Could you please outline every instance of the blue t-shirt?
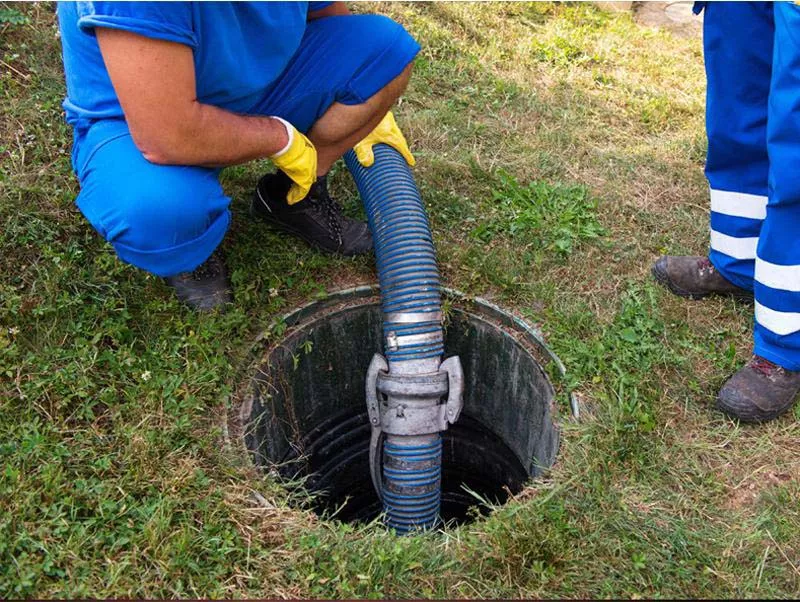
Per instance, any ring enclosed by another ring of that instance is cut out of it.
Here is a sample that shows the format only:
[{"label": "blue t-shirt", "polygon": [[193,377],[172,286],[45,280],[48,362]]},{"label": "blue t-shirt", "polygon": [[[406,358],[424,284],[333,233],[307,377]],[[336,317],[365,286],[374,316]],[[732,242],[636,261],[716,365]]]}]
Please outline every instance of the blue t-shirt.
[{"label": "blue t-shirt", "polygon": [[[234,111],[245,112],[256,104],[267,87],[282,72],[297,49],[305,31],[309,2],[59,2],[58,11],[67,88],[64,105],[68,122],[74,125],[82,120],[122,117],[123,112],[104,64],[94,32],[94,27],[105,27],[125,30],[148,37],[185,44],[193,49],[198,101]],[[331,2],[312,2],[311,10],[321,9]]]}]

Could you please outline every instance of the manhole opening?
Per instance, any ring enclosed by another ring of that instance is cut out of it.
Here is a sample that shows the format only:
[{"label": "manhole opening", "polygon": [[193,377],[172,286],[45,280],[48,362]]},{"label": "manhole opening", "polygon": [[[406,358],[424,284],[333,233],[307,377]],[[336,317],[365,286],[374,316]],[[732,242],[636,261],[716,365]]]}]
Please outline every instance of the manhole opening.
[{"label": "manhole opening", "polygon": [[[319,515],[347,522],[368,522],[380,514],[381,506],[369,476],[368,454],[370,431],[365,404],[364,377],[372,355],[381,348],[381,312],[376,298],[354,298],[331,308],[331,300],[304,308],[282,340],[255,359],[241,408],[240,420],[245,444],[258,467],[276,472],[290,482],[299,483],[313,495],[313,508]],[[520,324],[492,306],[455,301],[447,312],[445,357],[460,355],[465,377],[464,410],[460,419],[443,434],[442,489],[442,518],[451,525],[466,522],[486,512],[484,501],[494,505],[501,504],[554,462],[558,447],[558,431],[553,419],[554,390],[538,359],[546,356]]]}]

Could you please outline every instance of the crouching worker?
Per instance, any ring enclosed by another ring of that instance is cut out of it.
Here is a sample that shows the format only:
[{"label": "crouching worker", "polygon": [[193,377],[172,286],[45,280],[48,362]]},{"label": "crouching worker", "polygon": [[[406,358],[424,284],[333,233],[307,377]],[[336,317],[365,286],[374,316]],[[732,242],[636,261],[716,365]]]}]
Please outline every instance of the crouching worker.
[{"label": "crouching worker", "polygon": [[800,168],[800,6],[790,3],[742,2],[707,2],[705,7],[704,48],[707,79],[707,112],[708,153],[705,171],[710,185],[710,251],[708,256],[664,256],[653,267],[654,276],[675,294],[694,299],[713,294],[754,299],[754,349],[752,359],[725,383],[717,397],[716,406],[728,415],[746,422],[766,422],[791,409],[800,391]]},{"label": "crouching worker", "polygon": [[388,110],[406,86],[418,44],[398,23],[378,15],[352,15],[341,2],[208,3],[204,2],[60,2],[58,9],[67,86],[66,117],[75,130],[72,162],[81,186],[76,205],[122,260],[166,279],[181,300],[198,309],[208,309],[232,300],[223,259],[216,252],[230,223],[229,200],[217,180],[221,167],[269,157],[280,170],[259,180],[253,198],[252,213],[328,252],[352,256],[370,251],[373,242],[366,224],[344,216],[339,205],[328,194],[325,177],[332,164],[354,145],[362,158],[372,153],[356,143],[387,142],[413,161],[404,140]]}]

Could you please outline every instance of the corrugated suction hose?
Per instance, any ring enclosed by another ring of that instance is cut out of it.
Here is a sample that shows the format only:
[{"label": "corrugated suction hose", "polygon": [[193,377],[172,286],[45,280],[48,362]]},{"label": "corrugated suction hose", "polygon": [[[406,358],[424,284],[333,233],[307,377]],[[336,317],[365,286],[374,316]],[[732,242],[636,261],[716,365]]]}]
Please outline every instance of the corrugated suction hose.
[{"label": "corrugated suction hose", "polygon": [[[388,145],[379,144],[374,147],[375,164],[365,169],[350,150],[344,157],[362,198],[373,237],[382,300],[384,355],[376,354],[368,371],[366,388],[368,410],[373,429],[371,451],[372,478],[383,503],[387,525],[403,535],[412,530],[433,528],[438,521],[440,503],[442,439],[440,433],[460,414],[463,382],[460,363],[457,356],[442,362],[443,336],[439,273],[427,215],[411,171],[402,155]],[[382,443],[382,461],[379,452]]]}]

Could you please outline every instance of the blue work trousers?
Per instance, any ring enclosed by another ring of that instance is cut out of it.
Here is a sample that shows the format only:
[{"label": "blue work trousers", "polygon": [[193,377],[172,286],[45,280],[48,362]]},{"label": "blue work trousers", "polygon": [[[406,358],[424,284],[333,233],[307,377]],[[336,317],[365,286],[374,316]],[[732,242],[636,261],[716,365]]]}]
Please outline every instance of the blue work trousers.
[{"label": "blue work trousers", "polygon": [[740,287],[755,291],[754,352],[790,370],[800,370],[800,199],[800,7],[792,3],[742,2],[710,2],[705,4],[704,33],[704,50],[707,80],[707,105],[706,122],[708,141],[706,172],[710,187],[711,210],[710,229],[710,259],[722,275]]},{"label": "blue work trousers", "polygon": [[[195,269],[207,259],[222,240],[230,223],[229,200],[218,182],[219,170],[196,166],[169,166],[149,163],[134,144],[125,119],[101,119],[75,128],[73,163],[81,188],[76,204],[95,229],[111,244],[122,260],[160,276],[168,276]],[[279,78],[265,91],[262,100],[247,114],[280,116],[303,132],[307,132],[334,102],[353,105],[363,103],[399,75],[419,51],[419,46],[400,24],[380,15],[354,15],[319,19],[309,23],[299,49]]]}]

